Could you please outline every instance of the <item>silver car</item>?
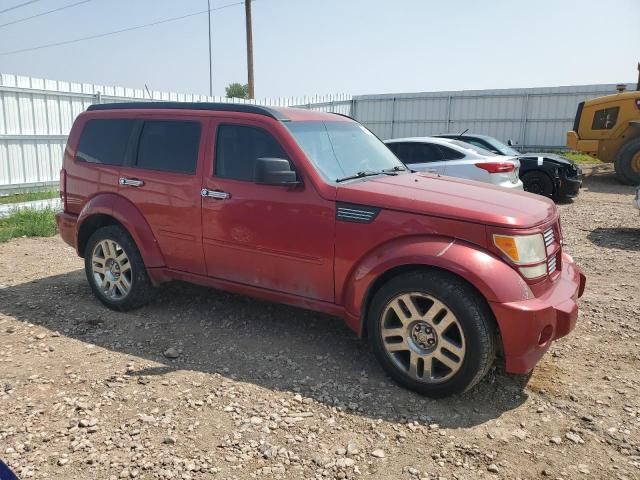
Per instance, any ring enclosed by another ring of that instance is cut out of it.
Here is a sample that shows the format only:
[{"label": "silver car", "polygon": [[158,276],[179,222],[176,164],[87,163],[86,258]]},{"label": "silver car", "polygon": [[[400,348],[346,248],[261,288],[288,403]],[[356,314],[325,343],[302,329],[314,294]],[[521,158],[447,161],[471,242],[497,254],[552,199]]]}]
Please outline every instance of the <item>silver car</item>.
[{"label": "silver car", "polygon": [[425,137],[411,137],[387,140],[385,143],[397,157],[413,170],[429,172],[483,182],[511,189],[524,189],[518,174],[520,163],[517,157],[498,155],[489,151],[456,139]]}]

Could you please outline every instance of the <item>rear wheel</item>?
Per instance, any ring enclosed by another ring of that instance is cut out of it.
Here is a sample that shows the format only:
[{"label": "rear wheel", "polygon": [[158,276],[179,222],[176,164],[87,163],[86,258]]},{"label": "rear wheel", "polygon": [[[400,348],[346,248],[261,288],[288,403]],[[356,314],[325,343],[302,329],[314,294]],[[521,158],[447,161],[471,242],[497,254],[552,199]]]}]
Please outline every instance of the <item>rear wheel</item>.
[{"label": "rear wheel", "polygon": [[394,278],[380,288],[373,298],[368,317],[369,331],[376,356],[389,375],[402,385],[423,394],[434,397],[440,397],[463,392],[469,389],[482,379],[493,363],[496,349],[496,338],[492,315],[482,297],[461,279],[449,273],[436,270],[426,270],[404,274]]},{"label": "rear wheel", "polygon": [[524,190],[528,192],[546,196],[549,197],[553,196],[554,192],[554,187],[552,179],[546,173],[539,171],[532,171],[523,175],[522,179]]},{"label": "rear wheel", "polygon": [[123,311],[134,309],[146,304],[151,298],[154,290],[148,277],[141,255],[132,238],[121,226],[111,225],[99,229],[90,236],[85,249],[85,272],[90,285],[94,293],[103,304],[112,309]]},{"label": "rear wheel", "polygon": [[617,178],[623,183],[630,185],[640,185],[640,137],[629,141],[621,147],[616,156],[614,163],[615,170]]}]

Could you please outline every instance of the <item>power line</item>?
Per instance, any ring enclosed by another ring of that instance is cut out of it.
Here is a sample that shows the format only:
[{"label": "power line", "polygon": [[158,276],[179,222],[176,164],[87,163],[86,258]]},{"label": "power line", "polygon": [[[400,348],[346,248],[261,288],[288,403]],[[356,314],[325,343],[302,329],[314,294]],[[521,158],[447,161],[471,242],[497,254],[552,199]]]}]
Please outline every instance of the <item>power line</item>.
[{"label": "power line", "polygon": [[[48,44],[6,52],[0,52],[0,56],[4,56],[60,46],[100,38],[144,28],[176,21],[208,13],[208,10],[204,10],[189,14],[140,25],[94,35]],[[241,1],[231,4],[224,5],[210,10],[212,11],[219,10],[230,7],[245,4]]]},{"label": "power line", "polygon": [[37,2],[42,0],[31,0],[26,2],[10,7],[3,10],[0,10],[0,14],[26,6]]},{"label": "power line", "polygon": [[91,1],[93,0],[83,0],[78,2],[64,6],[44,12],[27,17],[19,19],[2,24],[0,24],[0,28],[30,20],[39,17],[74,7]]}]

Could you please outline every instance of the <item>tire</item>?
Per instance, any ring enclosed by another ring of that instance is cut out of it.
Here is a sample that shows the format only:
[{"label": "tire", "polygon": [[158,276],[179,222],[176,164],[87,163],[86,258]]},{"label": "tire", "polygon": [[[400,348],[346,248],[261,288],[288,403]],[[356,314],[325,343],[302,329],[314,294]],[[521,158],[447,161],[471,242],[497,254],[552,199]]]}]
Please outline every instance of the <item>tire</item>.
[{"label": "tire", "polygon": [[149,279],[143,260],[137,247],[128,232],[118,225],[110,225],[99,229],[92,234],[87,243],[84,254],[86,276],[93,292],[103,304],[113,310],[126,311],[141,307],[150,301],[154,293],[154,289]]},{"label": "tire", "polygon": [[554,194],[554,184],[550,176],[544,172],[535,170],[528,172],[522,176],[522,180],[525,191],[541,195],[548,197],[552,197]]},{"label": "tire", "polygon": [[[430,397],[438,398],[461,393],[470,389],[480,381],[490,369],[496,354],[496,332],[493,316],[485,301],[476,291],[457,276],[440,270],[428,269],[399,275],[385,283],[374,295],[367,317],[369,337],[376,357],[388,374],[400,385]],[[445,328],[444,323],[450,323],[453,318],[454,322]]]},{"label": "tire", "polygon": [[640,138],[636,138],[629,141],[622,146],[616,155],[614,162],[614,165],[617,178],[623,183],[629,185],[640,185]]}]

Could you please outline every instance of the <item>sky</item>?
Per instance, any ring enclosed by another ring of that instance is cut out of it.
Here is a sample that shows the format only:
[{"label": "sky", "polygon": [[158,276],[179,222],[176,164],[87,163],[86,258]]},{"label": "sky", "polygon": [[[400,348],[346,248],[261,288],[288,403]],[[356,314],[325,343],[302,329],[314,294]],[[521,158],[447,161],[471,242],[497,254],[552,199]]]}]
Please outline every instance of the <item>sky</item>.
[{"label": "sky", "polygon": [[[640,0],[618,0],[614,3],[593,0],[254,0],[252,4],[256,98],[346,93],[351,94],[392,93],[635,82],[640,54]],[[10,26],[2,24],[77,2],[79,0],[38,0],[30,4],[0,14],[0,73],[21,74],[44,78],[141,88],[146,84],[154,90],[204,94],[209,93],[209,66],[207,13],[172,22],[92,40],[9,55],[2,53],[113,31],[206,10],[208,0],[92,0],[71,8]],[[238,0],[211,0],[212,9],[235,4],[212,12],[213,72],[213,94],[224,95],[224,87],[232,82],[247,83],[244,8]],[[22,3],[27,0],[0,0],[0,11]]]}]

